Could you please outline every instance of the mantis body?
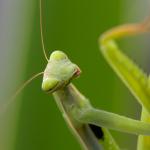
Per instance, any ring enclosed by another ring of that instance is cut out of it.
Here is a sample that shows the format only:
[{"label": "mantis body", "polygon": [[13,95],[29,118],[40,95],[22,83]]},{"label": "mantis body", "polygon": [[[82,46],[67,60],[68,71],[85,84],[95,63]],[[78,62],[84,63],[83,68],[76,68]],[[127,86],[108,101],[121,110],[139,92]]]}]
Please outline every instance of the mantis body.
[{"label": "mantis body", "polygon": [[[55,51],[50,55],[50,59],[47,58],[44,46],[42,28],[42,23],[41,26],[41,33],[43,49],[44,54],[46,59],[48,63],[44,72],[37,74],[39,75],[43,74],[42,89],[46,92],[52,94],[63,116],[69,127],[82,146],[83,150],[120,150],[120,149],[108,130],[109,129],[140,135],[150,135],[150,124],[143,121],[147,121],[147,116],[149,116],[150,110],[150,103],[149,99],[150,95],[149,80],[147,76],[126,56],[119,49],[113,39],[127,35],[134,34],[147,31],[150,23],[144,23],[142,24],[135,24],[127,25],[115,28],[107,32],[102,35],[99,42],[101,51],[104,56],[108,62],[138,100],[143,107],[143,114],[142,121],[132,119],[112,113],[97,109],[92,106],[87,98],[81,94],[71,82],[71,81],[79,76],[81,72],[79,67],[75,64],[70,61],[66,54],[61,51]],[[139,141],[140,145],[138,150],[149,150],[150,148],[145,141],[144,136],[142,136]],[[28,81],[16,92],[15,96],[34,78],[38,76],[36,75]],[[149,141],[150,143],[149,137],[147,137]],[[40,17],[41,19],[41,12]]]},{"label": "mantis body", "polygon": [[[120,149],[106,128],[109,128],[121,131],[126,132],[137,134],[149,135],[150,125],[146,123],[138,121],[121,116],[103,111],[93,108],[87,99],[77,91],[70,81],[79,75],[80,71],[79,67],[71,63],[70,61],[64,53],[60,51],[54,51],[51,56],[47,66],[44,72],[43,82],[42,87],[44,91],[54,92],[54,97],[66,121],[73,131],[78,139],[85,149],[90,150],[104,149],[108,150],[113,149],[115,150]],[[142,105],[146,113],[150,111],[149,92],[149,84],[148,79],[144,73],[126,56],[120,51],[113,39],[126,35],[134,34],[147,31],[149,27],[149,21],[148,23],[127,25],[115,28],[103,34],[100,40],[101,49],[104,56],[109,63],[135,96]],[[90,124],[96,125],[96,127],[99,126],[98,130],[101,130],[101,135],[104,136],[98,138],[91,128]],[[138,149],[148,150],[149,149],[147,145],[144,141],[144,137],[139,137],[142,139],[139,143],[141,142],[140,146],[138,146]],[[100,147],[98,143],[99,139],[102,146]]]}]

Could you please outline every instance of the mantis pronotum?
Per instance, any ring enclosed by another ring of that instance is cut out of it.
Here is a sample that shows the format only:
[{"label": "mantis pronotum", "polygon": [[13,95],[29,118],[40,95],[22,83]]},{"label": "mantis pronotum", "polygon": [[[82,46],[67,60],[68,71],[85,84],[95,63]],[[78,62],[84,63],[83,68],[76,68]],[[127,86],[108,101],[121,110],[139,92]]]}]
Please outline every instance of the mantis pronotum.
[{"label": "mantis pronotum", "polygon": [[[41,36],[44,55],[48,63],[44,72],[39,73],[27,81],[16,93],[13,97],[13,100],[19,92],[31,81],[38,76],[43,75],[42,89],[48,93],[52,93],[61,112],[63,116],[69,127],[82,146],[86,150],[119,150],[119,147],[107,129],[112,129],[124,132],[140,135],[150,135],[150,124],[115,114],[93,108],[88,99],[81,94],[75,87],[71,82],[71,81],[79,76],[81,72],[79,67],[70,61],[66,54],[61,51],[55,51],[50,55],[50,59],[47,57],[43,41],[42,24],[41,1],[40,1],[40,16]],[[120,52],[116,44],[113,39],[123,36],[147,31],[149,27],[149,22],[145,22],[140,24],[130,24],[115,28],[105,33],[101,36],[100,41],[101,51],[106,59],[120,77],[136,97],[143,107],[143,119],[150,112],[149,91],[149,84],[148,77],[124,54]],[[150,149],[142,136],[139,141],[139,150],[146,150]],[[148,118],[144,119],[144,121]]]}]

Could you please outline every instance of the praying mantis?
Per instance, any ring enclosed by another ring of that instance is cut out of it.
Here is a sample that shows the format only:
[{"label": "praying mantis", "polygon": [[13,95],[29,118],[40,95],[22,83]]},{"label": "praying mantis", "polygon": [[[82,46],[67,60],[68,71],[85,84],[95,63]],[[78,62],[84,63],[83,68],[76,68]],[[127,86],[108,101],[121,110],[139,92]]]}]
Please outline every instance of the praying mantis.
[{"label": "praying mantis", "polygon": [[136,98],[142,106],[142,114],[141,121],[136,120],[129,118],[116,114],[97,109],[93,107],[88,99],[82,94],[77,89],[71,82],[74,78],[75,79],[80,76],[81,72],[80,68],[75,64],[71,62],[71,61],[65,53],[59,50],[53,51],[48,60],[44,44],[42,29],[42,19],[41,0],[40,1],[40,16],[41,38],[43,48],[43,52],[46,59],[48,63],[44,71],[37,74],[31,78],[21,86],[13,96],[12,99],[13,99],[18,95],[20,91],[34,79],[39,76],[43,75],[42,90],[53,95],[57,105],[61,112],[68,126],[71,130],[73,134],[79,142],[84,150],[121,150],[121,149],[116,142],[110,133],[108,129],[111,129],[123,132],[140,135],[138,142],[138,150],[150,150],[150,122],[149,118],[150,108],[150,85],[148,76],[131,60],[123,53],[119,49],[115,41],[115,39],[130,35],[132,35],[149,31],[150,27],[150,23],[149,19],[141,23],[137,24],[129,24],[116,27],[106,32],[100,36],[99,41],[100,51],[109,64],[124,83]]}]

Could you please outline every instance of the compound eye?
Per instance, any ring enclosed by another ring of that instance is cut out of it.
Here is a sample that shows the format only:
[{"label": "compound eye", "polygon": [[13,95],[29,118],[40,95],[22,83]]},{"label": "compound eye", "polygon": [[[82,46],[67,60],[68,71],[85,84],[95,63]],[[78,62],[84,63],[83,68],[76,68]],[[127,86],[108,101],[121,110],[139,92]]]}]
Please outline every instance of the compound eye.
[{"label": "compound eye", "polygon": [[79,67],[75,69],[74,76],[76,77],[80,76],[81,72],[80,68]]},{"label": "compound eye", "polygon": [[53,78],[47,78],[43,80],[42,85],[42,90],[45,91],[50,91],[54,89],[57,85],[59,82],[57,79]]},{"label": "compound eye", "polygon": [[54,60],[59,61],[60,60],[67,59],[67,55],[61,51],[57,50],[58,51],[54,51],[50,56],[50,60]]}]

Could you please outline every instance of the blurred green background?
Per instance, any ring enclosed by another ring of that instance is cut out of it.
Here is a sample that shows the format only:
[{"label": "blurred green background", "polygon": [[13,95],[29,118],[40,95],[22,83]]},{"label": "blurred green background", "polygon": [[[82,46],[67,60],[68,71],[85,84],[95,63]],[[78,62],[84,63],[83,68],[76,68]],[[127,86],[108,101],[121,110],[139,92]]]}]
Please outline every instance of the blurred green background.
[{"label": "blurred green background", "polygon": [[[82,76],[73,82],[83,94],[89,98],[95,107],[130,117],[135,118],[140,118],[140,107],[128,90],[112,70],[99,52],[97,40],[100,34],[111,27],[127,22],[133,22],[142,20],[148,14],[150,4],[148,0],[136,0],[132,1],[128,0],[96,0],[92,1],[80,0],[73,1],[67,0],[42,0],[43,18],[43,23],[44,39],[48,56],[54,50],[58,49],[64,51],[70,58],[74,62],[79,65],[82,71]],[[52,96],[45,93],[41,90],[42,76],[28,85],[17,98],[15,102],[8,106],[0,116],[0,150],[61,150],[81,150],[79,145],[68,129],[58,109]],[[1,87],[0,103],[2,107],[8,100],[9,95],[14,92],[20,84],[31,76],[36,73],[44,70],[46,63],[42,51],[40,35],[39,16],[39,9],[38,0],[28,0],[24,1],[16,0],[2,0],[0,6],[1,16],[0,29],[1,33],[0,48],[1,70],[3,70],[0,77]],[[149,35],[132,38],[128,38],[119,43],[126,53],[132,57],[146,71],[148,71],[149,43]],[[111,131],[117,141],[122,149],[131,150],[136,149],[136,136],[117,132]]]}]

